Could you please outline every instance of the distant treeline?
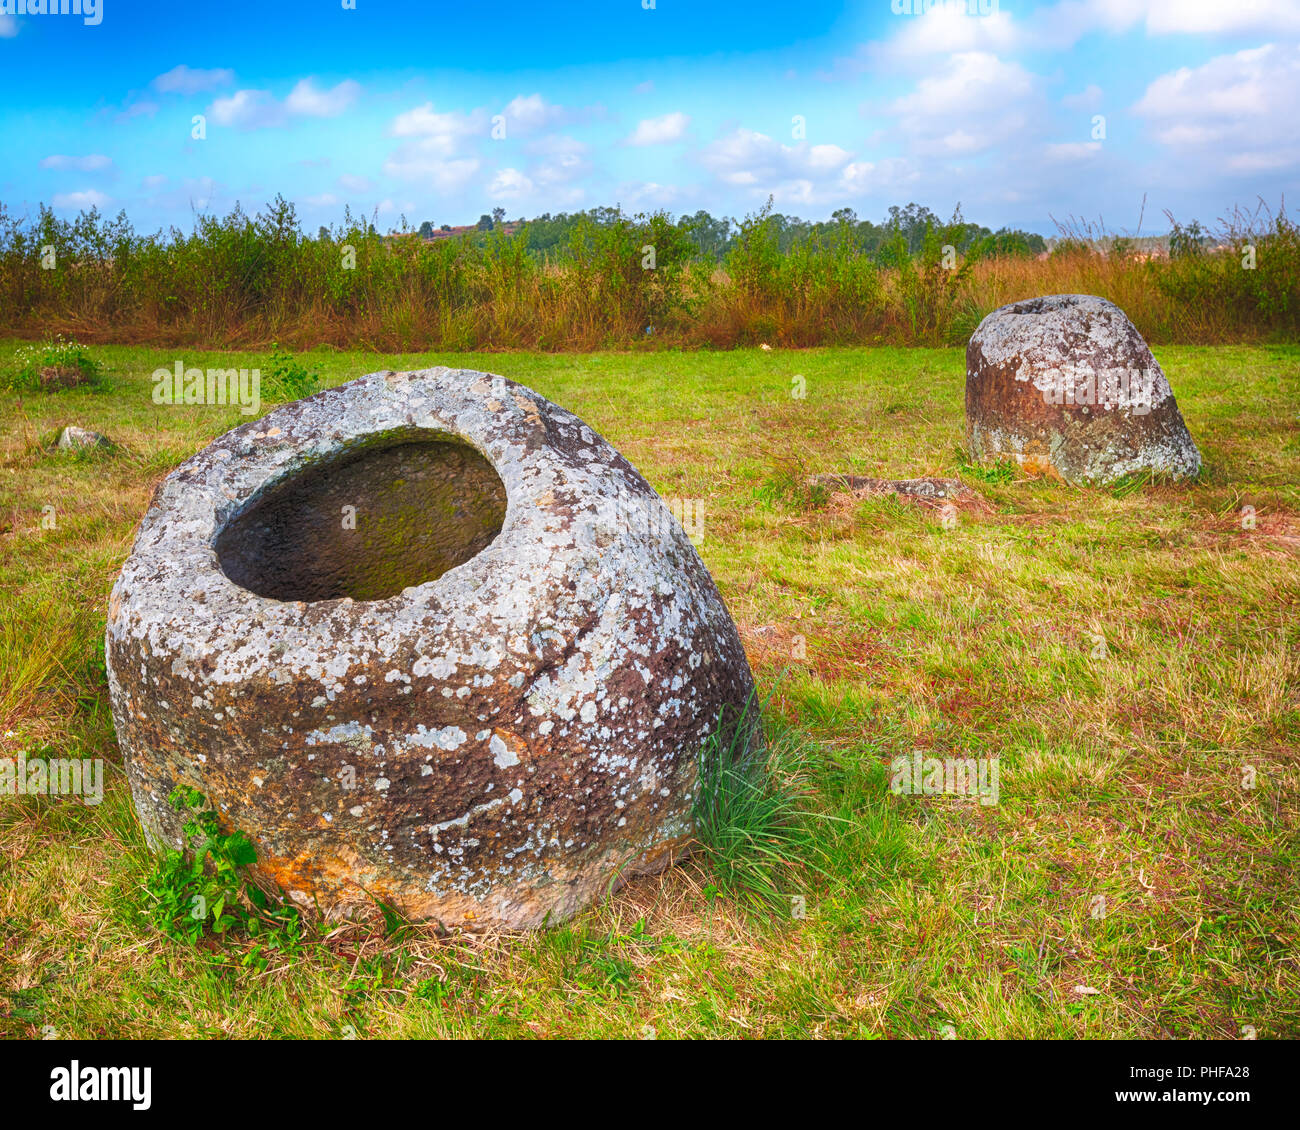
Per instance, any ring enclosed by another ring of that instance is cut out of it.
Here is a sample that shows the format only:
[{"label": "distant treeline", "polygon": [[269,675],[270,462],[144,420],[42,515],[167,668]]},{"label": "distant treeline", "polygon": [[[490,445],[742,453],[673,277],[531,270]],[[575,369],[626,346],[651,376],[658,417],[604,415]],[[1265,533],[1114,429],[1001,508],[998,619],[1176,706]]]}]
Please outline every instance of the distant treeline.
[{"label": "distant treeline", "polygon": [[614,347],[961,343],[997,305],[1045,293],[1090,292],[1118,302],[1151,341],[1295,340],[1300,326],[1300,237],[1286,214],[1236,214],[1212,233],[1197,223],[1174,225],[1161,256],[1148,255],[1149,241],[1071,228],[1049,244],[1036,234],[967,223],[957,210],[948,222],[916,203],[893,208],[879,225],[843,209],[814,224],[765,209],[740,221],[603,208],[506,224],[502,213],[450,238],[423,238],[405,225],[396,238],[346,210],[341,224],[304,236],[293,205],[279,197],[258,214],[198,215],[192,230],[137,234],[123,212],[110,219],[93,210],[64,221],[43,205],[34,216],[13,216],[0,204],[0,332],[27,338],[63,333],[90,340],[239,347],[280,341],[297,349],[323,343],[388,350],[587,349]]},{"label": "distant treeline", "polygon": [[[1035,255],[1048,249],[1046,240],[1038,234],[1003,227],[996,232],[977,224],[964,222],[959,213],[947,223],[929,209],[911,202],[904,207],[892,206],[880,225],[859,218],[851,207],[835,211],[829,221],[813,222],[767,210],[763,213],[774,236],[777,250],[783,254],[801,245],[821,246],[844,243],[885,265],[892,265],[900,255],[912,256],[920,254],[928,231],[947,230],[958,254],[975,260],[997,255]],[[518,220],[518,238],[525,240],[529,251],[538,254],[563,254],[573,237],[587,225],[609,227],[625,217],[619,208],[597,207],[585,212],[546,214],[531,220]],[[744,230],[744,223],[731,218],[718,218],[703,210],[682,216],[674,222],[699,254],[721,264],[734,249]],[[486,215],[483,230],[490,230],[494,220]]]}]

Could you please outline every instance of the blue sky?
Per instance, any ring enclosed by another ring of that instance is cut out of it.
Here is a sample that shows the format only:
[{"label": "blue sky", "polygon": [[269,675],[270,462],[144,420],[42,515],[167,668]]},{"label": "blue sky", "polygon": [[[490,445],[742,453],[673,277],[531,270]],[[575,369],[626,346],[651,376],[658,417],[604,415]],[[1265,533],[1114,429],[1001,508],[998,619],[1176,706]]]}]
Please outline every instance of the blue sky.
[{"label": "blue sky", "polygon": [[[69,217],[88,205],[126,212],[138,228],[190,227],[194,210],[256,209],[279,191],[295,203],[307,230],[340,219],[345,202],[391,229],[403,213],[410,222],[468,223],[498,205],[512,217],[605,205],[741,216],[774,195],[777,209],[817,220],[844,205],[877,220],[891,204],[915,200],[946,216],[959,200],[968,220],[1053,232],[1051,217],[1081,216],[1132,230],[1146,194],[1145,232],[1166,230],[1162,210],[1210,221],[1261,196],[1273,207],[1300,184],[1300,0],[971,0],[915,15],[923,0],[779,3],[757,0],[610,0],[482,5],[333,0],[200,4],[100,0],[96,15],[14,14],[18,0],[0,0],[0,71],[9,79],[0,110],[0,201],[18,215],[45,201]],[[193,138],[195,115],[204,119],[205,137]]]}]

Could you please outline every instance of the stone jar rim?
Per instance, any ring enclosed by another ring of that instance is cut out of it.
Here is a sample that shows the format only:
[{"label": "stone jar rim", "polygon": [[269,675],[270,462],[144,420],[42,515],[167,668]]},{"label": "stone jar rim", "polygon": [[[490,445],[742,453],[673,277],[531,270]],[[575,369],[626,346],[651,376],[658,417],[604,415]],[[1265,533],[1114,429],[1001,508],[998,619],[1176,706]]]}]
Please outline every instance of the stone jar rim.
[{"label": "stone jar rim", "polygon": [[[318,673],[328,668],[345,640],[399,655],[414,633],[430,639],[471,621],[504,624],[520,606],[517,592],[562,585],[575,567],[593,566],[610,537],[607,519],[579,487],[595,478],[663,504],[632,466],[578,418],[511,380],[471,370],[436,367],[418,371],[373,373],[279,408],[227,433],[174,470],[159,487],[110,601],[109,632],[149,633],[153,648],[185,656],[187,637],[204,640],[204,651],[229,668],[232,682],[272,663]],[[256,594],[225,576],[214,544],[220,532],[274,488],[368,438],[406,430],[470,445],[489,462],[505,489],[506,509],[501,529],[486,548],[433,579],[379,600],[282,601]],[[277,656],[261,654],[252,640],[275,638]],[[556,443],[555,423],[578,441]],[[678,526],[683,553],[695,551]]]}]

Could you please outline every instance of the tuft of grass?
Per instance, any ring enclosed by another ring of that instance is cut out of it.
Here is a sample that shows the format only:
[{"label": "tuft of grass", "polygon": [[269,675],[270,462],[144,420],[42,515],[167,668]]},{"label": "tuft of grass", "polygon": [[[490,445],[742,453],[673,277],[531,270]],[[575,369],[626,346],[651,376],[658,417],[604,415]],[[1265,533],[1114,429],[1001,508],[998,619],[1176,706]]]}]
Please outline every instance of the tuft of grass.
[{"label": "tuft of grass", "polygon": [[782,906],[788,911],[810,869],[820,870],[814,862],[819,850],[813,823],[820,818],[808,806],[805,769],[806,749],[790,731],[774,723],[766,735],[755,693],[738,712],[724,710],[698,757],[697,792],[692,811],[697,841],[715,879],[717,893],[769,910]]},{"label": "tuft of grass", "polygon": [[990,486],[1004,485],[1013,482],[1022,472],[1012,460],[999,460],[995,463],[987,465],[969,461],[965,450],[958,450],[958,470],[962,476]]}]

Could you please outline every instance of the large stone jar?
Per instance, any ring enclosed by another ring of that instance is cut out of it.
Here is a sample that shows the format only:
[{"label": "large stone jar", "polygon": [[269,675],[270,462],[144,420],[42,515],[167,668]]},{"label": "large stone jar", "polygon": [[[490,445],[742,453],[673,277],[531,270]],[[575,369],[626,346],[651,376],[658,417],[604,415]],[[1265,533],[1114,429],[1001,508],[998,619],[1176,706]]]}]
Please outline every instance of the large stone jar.
[{"label": "large stone jar", "polygon": [[754,688],[736,626],[683,528],[636,470],[584,422],[521,385],[475,371],[378,372],[284,407],[224,435],[161,483],[111,596],[106,645],[114,718],[139,816],[152,843],[182,847],[181,817],[167,799],[180,783],[202,791],[228,827],[249,833],[258,851],[257,876],[335,916],[373,898],[450,926],[533,927],[565,918],[633,875],[660,869],[690,846],[698,759],[715,728],[735,725]]}]

